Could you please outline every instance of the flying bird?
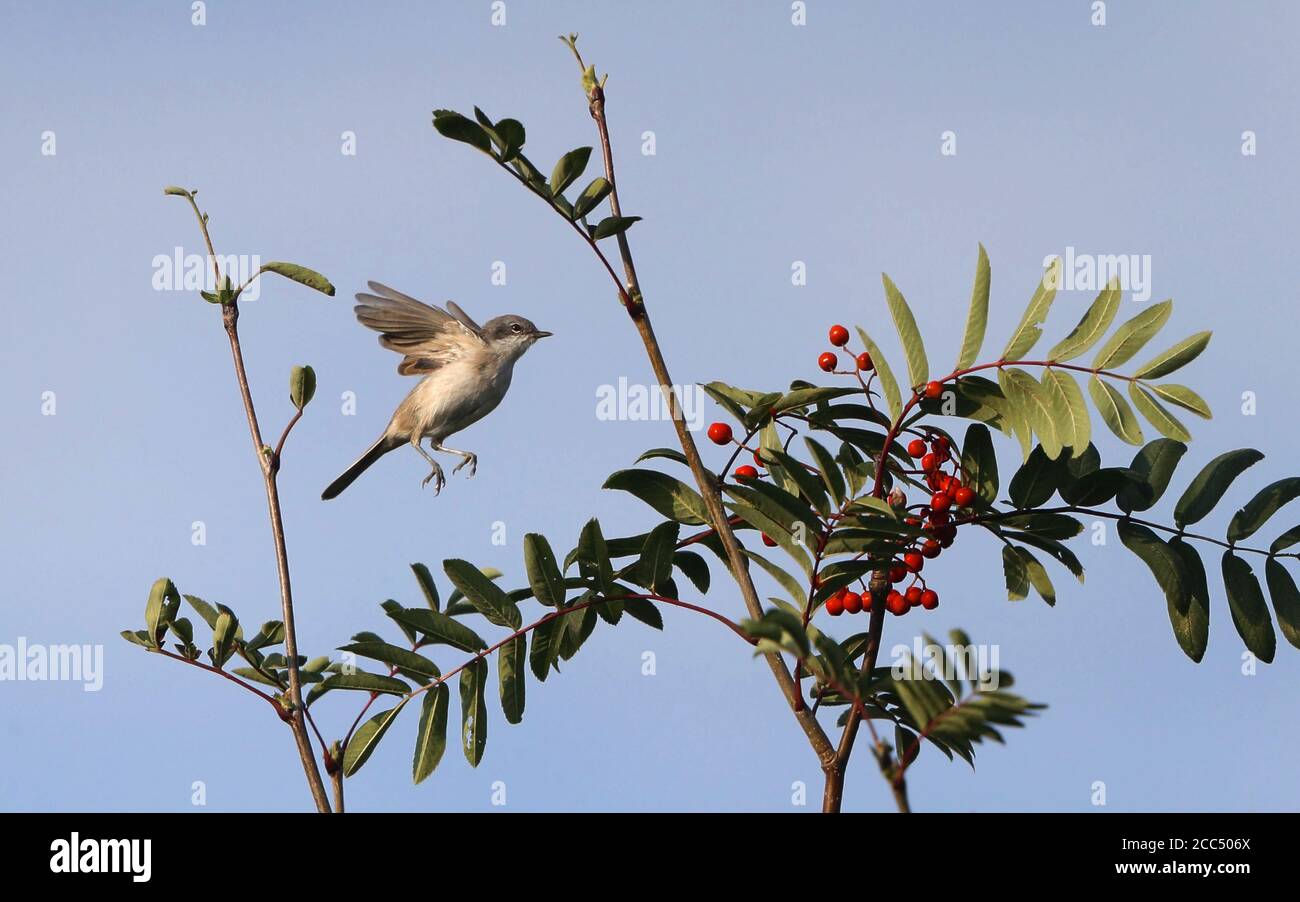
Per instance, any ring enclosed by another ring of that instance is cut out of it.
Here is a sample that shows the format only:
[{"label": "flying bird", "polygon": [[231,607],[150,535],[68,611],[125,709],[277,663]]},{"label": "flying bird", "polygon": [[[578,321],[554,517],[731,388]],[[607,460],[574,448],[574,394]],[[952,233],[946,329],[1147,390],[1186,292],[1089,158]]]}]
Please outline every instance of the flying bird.
[{"label": "flying bird", "polygon": [[444,308],[427,304],[373,281],[367,283],[372,293],[357,293],[356,315],[361,324],[380,333],[379,345],[404,355],[397,372],[423,377],[397,408],[380,438],[322,492],[322,501],[335,498],[383,455],[409,443],[432,467],[420,485],[435,482],[435,495],[445,485],[445,477],[439,464],[421,445],[428,438],[433,451],[461,456],[452,474],[468,465],[471,478],[476,473],[477,455],[442,445],[448,437],[483,418],[498,406],[510,386],[515,363],[537,340],[553,333],[538,330],[530,320],[513,314],[495,317],[480,326],[453,301]]}]

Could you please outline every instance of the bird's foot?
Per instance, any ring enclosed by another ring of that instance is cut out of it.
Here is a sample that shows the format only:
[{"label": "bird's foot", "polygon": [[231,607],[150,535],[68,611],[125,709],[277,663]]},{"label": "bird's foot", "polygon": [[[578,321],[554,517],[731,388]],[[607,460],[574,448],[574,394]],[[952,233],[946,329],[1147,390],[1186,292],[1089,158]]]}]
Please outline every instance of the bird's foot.
[{"label": "bird's foot", "polygon": [[453,475],[458,472],[462,468],[468,465],[469,469],[468,477],[472,477],[476,474],[477,460],[477,455],[467,452],[464,458],[453,470]]},{"label": "bird's foot", "polygon": [[439,494],[445,483],[445,477],[442,469],[436,462],[433,466],[429,475],[425,477],[421,484],[423,489],[430,481],[434,481],[435,487],[435,495]]}]

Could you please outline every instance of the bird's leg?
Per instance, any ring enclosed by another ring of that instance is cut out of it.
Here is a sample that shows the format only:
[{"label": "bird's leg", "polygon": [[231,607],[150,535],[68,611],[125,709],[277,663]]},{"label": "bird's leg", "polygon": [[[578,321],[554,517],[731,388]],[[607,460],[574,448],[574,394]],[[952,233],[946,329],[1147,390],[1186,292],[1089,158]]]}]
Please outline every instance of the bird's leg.
[{"label": "bird's leg", "polygon": [[453,469],[453,475],[468,464],[469,467],[469,477],[473,477],[476,473],[477,457],[475,453],[449,448],[437,443],[433,444],[434,450],[459,455],[464,459]]},{"label": "bird's leg", "polygon": [[410,438],[410,443],[431,466],[431,472],[421,483],[423,489],[432,480],[435,484],[435,495],[439,493],[446,481],[441,466],[420,446],[421,438],[417,435]]}]

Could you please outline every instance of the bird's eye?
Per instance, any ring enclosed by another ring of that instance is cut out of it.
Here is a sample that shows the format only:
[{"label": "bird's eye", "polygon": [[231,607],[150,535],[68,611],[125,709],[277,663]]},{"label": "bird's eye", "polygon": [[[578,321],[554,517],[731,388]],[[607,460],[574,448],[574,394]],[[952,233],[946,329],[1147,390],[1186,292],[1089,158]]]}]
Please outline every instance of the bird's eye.
[{"label": "bird's eye", "polygon": [[511,332],[517,333],[521,331],[521,327],[519,323],[515,323],[511,325]]}]

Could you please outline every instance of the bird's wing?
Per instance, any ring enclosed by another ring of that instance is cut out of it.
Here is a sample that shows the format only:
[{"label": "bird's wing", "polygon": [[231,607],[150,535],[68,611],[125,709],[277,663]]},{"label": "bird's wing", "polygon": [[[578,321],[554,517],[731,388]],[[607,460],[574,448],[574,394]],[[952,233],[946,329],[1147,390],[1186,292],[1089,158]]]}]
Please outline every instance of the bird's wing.
[{"label": "bird's wing", "polygon": [[447,304],[450,311],[429,305],[372,280],[368,285],[374,294],[360,293],[356,295],[358,303],[354,310],[359,321],[365,326],[381,333],[379,343],[384,347],[405,355],[397,370],[404,375],[421,375],[426,374],[484,344],[481,327],[454,303]]}]

